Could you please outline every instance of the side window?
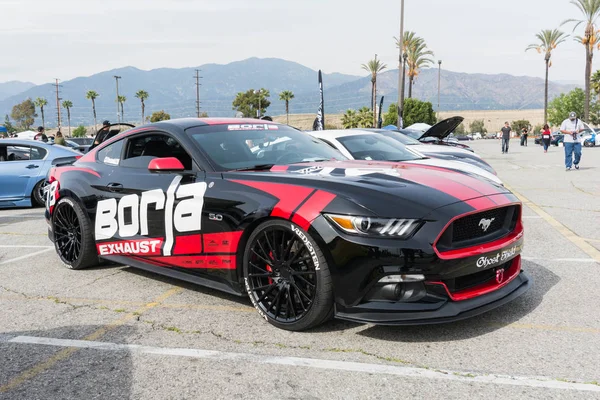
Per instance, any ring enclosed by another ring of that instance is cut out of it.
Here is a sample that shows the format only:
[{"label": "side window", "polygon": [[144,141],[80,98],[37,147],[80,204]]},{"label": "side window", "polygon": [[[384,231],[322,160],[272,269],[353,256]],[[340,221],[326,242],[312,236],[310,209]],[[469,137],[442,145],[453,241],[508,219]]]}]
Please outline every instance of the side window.
[{"label": "side window", "polygon": [[105,147],[98,152],[97,156],[97,160],[105,164],[115,166],[120,164],[122,151],[124,140],[120,140]]},{"label": "side window", "polygon": [[30,159],[30,146],[7,146],[7,161],[22,161]]},{"label": "side window", "polygon": [[337,149],[332,143],[325,139],[319,138],[319,140],[320,140],[328,145],[333,148],[337,150]]},{"label": "side window", "polygon": [[165,134],[159,134],[155,133],[135,137],[129,140],[126,149],[121,166],[146,169],[150,161],[155,158],[175,157],[182,163],[186,170],[192,170],[192,159],[187,152],[178,141]]},{"label": "side window", "polygon": [[30,156],[30,160],[43,160],[47,154],[47,150],[43,148],[32,146],[31,149]]}]

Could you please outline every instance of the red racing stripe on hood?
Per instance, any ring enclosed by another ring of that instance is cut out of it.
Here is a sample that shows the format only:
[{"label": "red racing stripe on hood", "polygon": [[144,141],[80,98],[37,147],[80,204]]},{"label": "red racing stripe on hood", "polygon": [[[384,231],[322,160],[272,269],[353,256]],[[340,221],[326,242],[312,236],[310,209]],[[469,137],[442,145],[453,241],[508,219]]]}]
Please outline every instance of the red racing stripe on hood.
[{"label": "red racing stripe on hood", "polygon": [[308,199],[297,211],[292,219],[293,222],[301,227],[305,230],[309,228],[311,223],[316,219],[326,206],[337,197],[331,193],[319,190]]}]

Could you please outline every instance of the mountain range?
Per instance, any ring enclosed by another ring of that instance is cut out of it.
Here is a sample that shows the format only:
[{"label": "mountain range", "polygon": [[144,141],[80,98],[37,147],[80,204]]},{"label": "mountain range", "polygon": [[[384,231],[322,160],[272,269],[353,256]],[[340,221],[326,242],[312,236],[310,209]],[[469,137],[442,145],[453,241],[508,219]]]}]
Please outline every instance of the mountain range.
[{"label": "mountain range", "polygon": [[[125,120],[132,121],[141,121],[140,101],[134,97],[136,91],[142,89],[148,92],[150,96],[146,102],[146,114],[159,110],[165,110],[173,117],[195,116],[196,86],[195,76],[197,68],[201,77],[200,84],[201,110],[212,116],[233,116],[232,102],[236,94],[251,89],[269,89],[271,105],[266,113],[270,115],[285,114],[285,104],[278,99],[278,93],[284,90],[292,90],[296,96],[290,103],[290,113],[316,113],[319,101],[318,94],[317,72],[300,64],[280,59],[265,59],[251,58],[223,65],[211,64],[189,68],[163,68],[145,71],[130,66],[61,82],[60,98],[72,100],[71,119],[72,125],[93,123],[91,104],[85,97],[87,90],[94,90],[101,95],[96,101],[97,119],[117,120],[117,115],[115,75],[119,76],[119,94],[126,96],[125,109]],[[460,73],[442,70],[440,110],[534,109],[543,107],[544,79],[529,77],[519,77],[503,74],[492,75]],[[324,74],[325,102],[325,113],[340,113],[350,108],[357,109],[370,104],[371,86],[370,76],[363,77],[336,73]],[[28,98],[45,97],[49,103],[45,110],[48,126],[56,125],[55,86],[51,84],[35,85],[24,82],[8,82],[0,85],[0,116],[10,113],[12,106]],[[413,89],[413,97],[431,102],[437,108],[438,69],[424,69],[416,79]],[[385,109],[393,102],[397,101],[398,70],[388,70],[378,75],[378,95],[385,95]],[[550,98],[573,89],[576,85],[562,84],[551,82],[549,88]]]}]

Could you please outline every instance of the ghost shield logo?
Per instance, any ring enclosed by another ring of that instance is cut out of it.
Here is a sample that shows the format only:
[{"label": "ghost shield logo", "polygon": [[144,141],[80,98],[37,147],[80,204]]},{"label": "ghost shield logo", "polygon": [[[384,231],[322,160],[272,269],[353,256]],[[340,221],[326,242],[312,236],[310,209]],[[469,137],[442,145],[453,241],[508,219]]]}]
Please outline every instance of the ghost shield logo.
[{"label": "ghost shield logo", "polygon": [[[158,189],[142,192],[141,195],[133,194],[122,197],[118,202],[115,198],[98,201],[95,223],[95,241],[110,239],[117,235],[121,238],[129,238],[138,235],[147,236],[149,231],[148,226],[148,213],[149,205],[153,204],[155,211],[164,210],[164,237],[163,256],[171,256],[174,242],[174,230],[179,233],[201,231],[201,218],[207,184],[203,182],[184,185],[180,185],[181,175],[173,179],[166,193],[162,190]],[[125,217],[126,213],[132,217],[128,221]],[[179,201],[175,207],[175,200]]]},{"label": "ghost shield logo", "polygon": [[488,230],[495,218],[490,218],[492,219],[482,219],[480,220],[478,225],[482,228],[483,232],[485,232]]}]

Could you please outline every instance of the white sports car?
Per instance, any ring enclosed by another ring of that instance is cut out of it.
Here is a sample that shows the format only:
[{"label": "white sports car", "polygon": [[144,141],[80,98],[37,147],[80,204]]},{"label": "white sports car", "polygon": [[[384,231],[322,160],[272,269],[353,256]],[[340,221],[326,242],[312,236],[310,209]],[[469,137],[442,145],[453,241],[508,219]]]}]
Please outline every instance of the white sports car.
[{"label": "white sports car", "polygon": [[404,161],[418,164],[455,170],[481,176],[502,186],[502,181],[494,174],[479,167],[466,162],[449,160],[441,158],[430,158],[419,152],[393,139],[373,131],[358,130],[340,130],[308,131],[310,135],[323,141],[350,159],[376,161]]}]

